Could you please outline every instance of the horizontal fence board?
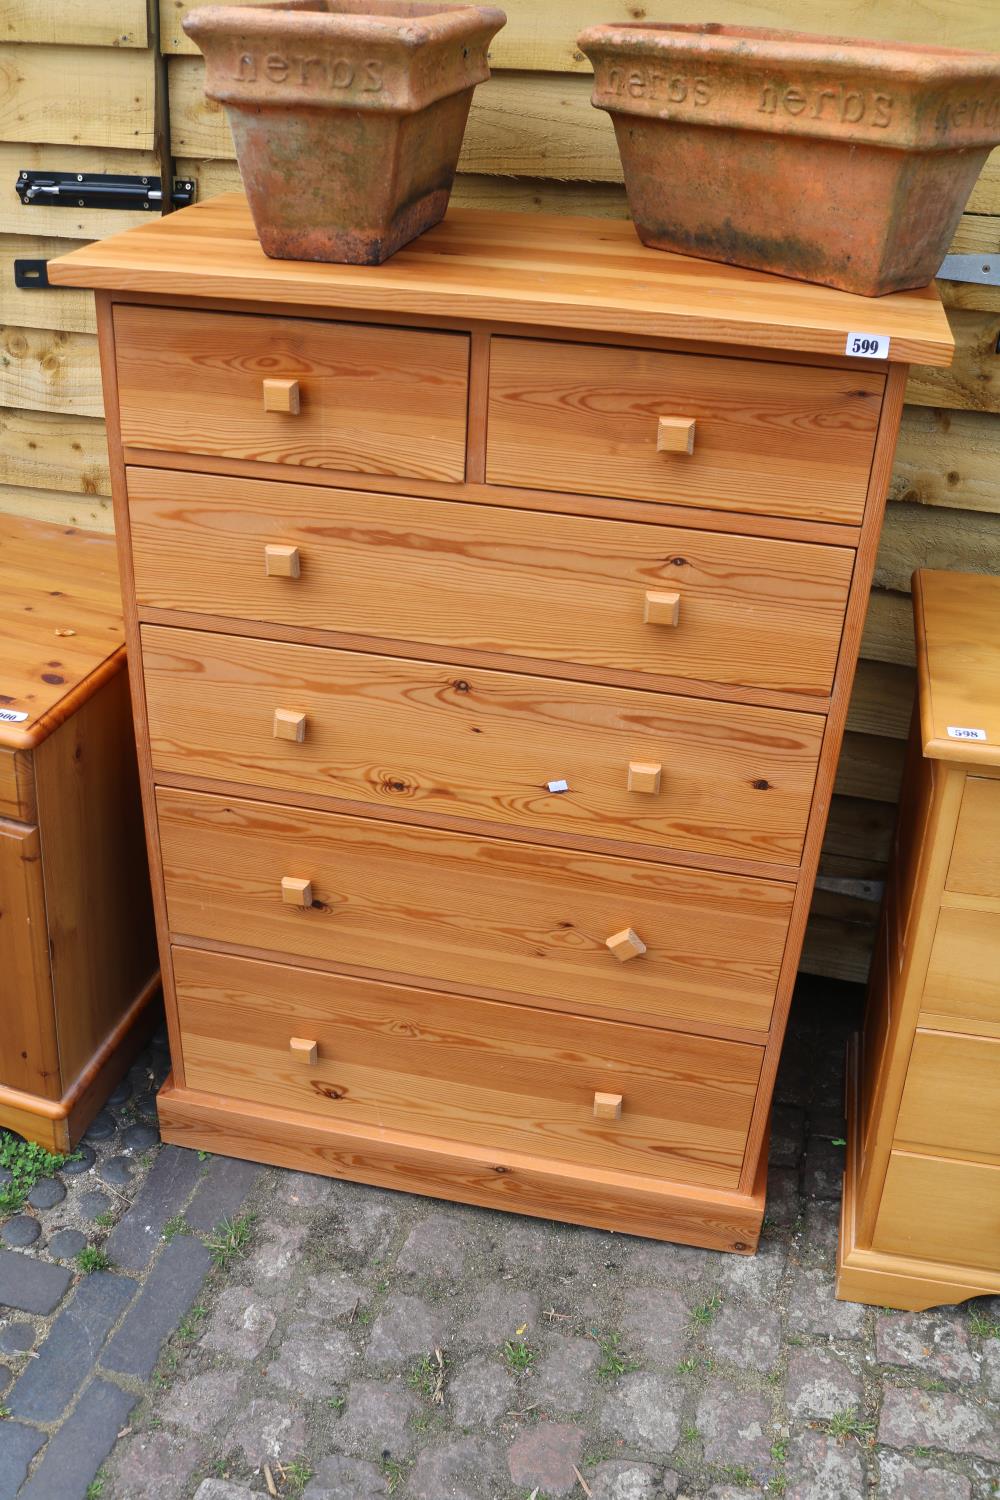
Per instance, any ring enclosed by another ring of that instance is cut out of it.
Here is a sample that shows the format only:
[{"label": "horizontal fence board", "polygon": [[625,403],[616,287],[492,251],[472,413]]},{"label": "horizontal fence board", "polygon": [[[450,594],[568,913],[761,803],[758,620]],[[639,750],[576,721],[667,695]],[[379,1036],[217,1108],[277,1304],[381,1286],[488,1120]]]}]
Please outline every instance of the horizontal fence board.
[{"label": "horizontal fence board", "polygon": [[26,290],[15,286],[12,265],[14,259],[53,259],[88,242],[29,235],[0,235],[0,265],[7,270],[0,278],[0,324],[27,327],[44,327],[69,331],[94,333],[96,329],[94,293],[86,288],[53,287],[49,289]]},{"label": "horizontal fence board", "polygon": [[150,50],[14,44],[0,46],[0,138],[10,142],[60,144],[151,150],[154,143],[155,60]]},{"label": "horizontal fence board", "polygon": [[919,567],[994,574],[1000,572],[1000,514],[894,503],[888,506],[875,567],[875,582],[878,587],[899,592],[909,591],[913,571]]},{"label": "horizontal fence board", "polygon": [[824,855],[837,855],[881,865],[888,861],[896,817],[896,805],[890,801],[879,801],[836,794],[831,801],[831,808],[823,845]]},{"label": "horizontal fence board", "polygon": [[948,317],[956,342],[955,360],[949,367],[936,369],[920,366],[912,366],[906,389],[907,404],[1000,413],[1000,357],[997,353],[997,342],[1000,335],[1000,312],[949,306]]},{"label": "horizontal fence board", "polygon": [[0,408],[0,480],[3,484],[96,496],[107,496],[111,494],[105,423],[101,419],[67,413]]},{"label": "horizontal fence board", "polygon": [[913,668],[889,662],[870,661],[862,659],[858,665],[847,717],[847,728],[851,731],[903,739],[908,735],[916,687],[916,675]]},{"label": "horizontal fence board", "polygon": [[145,48],[150,44],[146,0],[4,0],[2,20],[0,24],[0,41],[125,48]]},{"label": "horizontal fence board", "polygon": [[[943,0],[939,4],[916,5],[910,0],[829,0],[823,7],[821,24],[809,22],[809,29],[836,35],[849,35],[996,51],[997,45],[995,19],[988,0]],[[585,27],[619,17],[603,0],[504,0],[508,22],[493,41],[489,55],[495,67],[556,71],[589,71],[590,64],[576,46],[576,38]],[[710,12],[713,21],[754,26],[802,28],[808,23],[802,0],[717,0]],[[621,7],[628,16],[650,22],[702,22],[706,13],[701,0],[645,0],[642,6]],[[182,29],[182,18],[204,0],[159,0],[162,51],[172,55],[197,51]],[[253,3],[249,0],[235,0],[236,4]]]},{"label": "horizontal fence board", "polygon": [[861,648],[862,657],[876,662],[897,664],[911,667],[915,665],[914,626],[911,600],[907,592],[895,592],[875,587],[870,592]]},{"label": "horizontal fence board", "polygon": [[0,329],[0,407],[68,413],[80,416],[103,416],[103,403],[96,335],[6,326]]},{"label": "horizontal fence board", "polygon": [[889,492],[892,500],[941,507],[1000,512],[1000,416],[994,413],[967,412],[928,407],[906,407],[904,413]]},{"label": "horizontal fence board", "polygon": [[0,513],[23,516],[44,521],[113,533],[114,525],[112,502],[108,497],[75,495],[59,490],[49,490],[33,487],[18,487],[0,484]]},{"label": "horizontal fence board", "polygon": [[799,972],[860,984],[867,982],[878,926],[829,916],[824,911],[812,909],[808,920],[799,966]]},{"label": "horizontal fence board", "polygon": [[898,801],[905,745],[902,740],[883,737],[879,733],[867,734],[849,731],[845,734],[838,764],[835,788],[836,794],[878,801]]},{"label": "horizontal fence board", "polygon": [[0,232],[33,234],[80,240],[98,239],[150,220],[151,213],[139,211],[80,208],[76,206],[22,205],[15,189],[18,173],[23,170],[59,170],[86,174],[157,175],[159,170],[155,157],[151,152],[110,150],[93,147],[27,144],[0,141]]}]

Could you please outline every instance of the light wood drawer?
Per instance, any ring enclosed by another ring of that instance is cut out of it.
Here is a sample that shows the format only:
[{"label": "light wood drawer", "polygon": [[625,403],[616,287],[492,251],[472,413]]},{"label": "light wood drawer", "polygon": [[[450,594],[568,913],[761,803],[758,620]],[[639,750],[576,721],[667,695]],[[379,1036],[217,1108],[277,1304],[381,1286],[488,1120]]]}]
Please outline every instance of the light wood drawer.
[{"label": "light wood drawer", "polygon": [[1000,1040],[952,1035],[919,1029],[915,1034],[895,1130],[896,1143],[913,1150],[927,1149],[1000,1158]]},{"label": "light wood drawer", "polygon": [[994,1271],[1000,1270],[1000,1167],[892,1151],[872,1245],[874,1250],[952,1265],[981,1267]]},{"label": "light wood drawer", "polygon": [[939,912],[921,1003],[920,1021],[922,1025],[958,1029],[1000,1036],[1000,912],[946,907]]},{"label": "light wood drawer", "polygon": [[[229,478],[131,469],[129,488],[136,584],[140,606],[226,616],[349,635],[577,664],[584,668],[814,694],[829,692],[837,656],[854,554],[851,550],[667,527]],[[647,592],[679,595],[677,625],[647,622]],[[298,576],[264,576],[267,546],[297,548]]]},{"label": "light wood drawer", "polygon": [[51,972],[39,828],[0,821],[0,995],[3,1023],[0,1027],[0,1081],[6,1087],[56,1100],[62,1092],[56,1058]]},{"label": "light wood drawer", "polygon": [[[800,857],[825,720],[819,716],[499,672],[208,633],[143,626],[143,660],[153,762],[156,771],[197,776],[294,793],[319,794],[394,809],[497,823],[519,830],[548,830],[753,860],[796,863]],[[569,790],[550,792],[547,785],[563,781]]]},{"label": "light wood drawer", "polygon": [[[454,996],[176,947],[174,959],[186,1084],[192,1088],[347,1121],[599,1167],[725,1188],[737,1185],[762,1057],[759,1047]],[[603,1094],[621,1098],[603,1106],[608,1118],[595,1118],[595,1098]]]},{"label": "light wood drawer", "polygon": [[0,816],[28,821],[35,817],[33,774],[30,752],[5,749],[0,749]]},{"label": "light wood drawer", "polygon": [[967,776],[946,885],[951,892],[1000,898],[1000,781],[983,777]]},{"label": "light wood drawer", "polygon": [[[170,929],[178,938],[195,937],[310,958],[361,971],[429,978],[437,985],[490,995],[518,994],[548,1004],[659,1025],[681,1018],[694,1025],[765,1029],[769,1023],[794,889],[787,884],[403,825],[161,788],[157,797]],[[648,951],[622,963],[605,941],[631,927]],[[301,897],[282,881],[310,884]]]},{"label": "light wood drawer", "polygon": [[720,357],[498,337],[491,341],[487,477],[493,483],[705,506],[714,509],[803,517],[859,525],[864,507],[884,384],[882,374]]},{"label": "light wood drawer", "polygon": [[341,471],[450,481],[464,478],[469,342],[465,334],[136,306],[117,306],[114,313],[122,437],[127,446]]}]

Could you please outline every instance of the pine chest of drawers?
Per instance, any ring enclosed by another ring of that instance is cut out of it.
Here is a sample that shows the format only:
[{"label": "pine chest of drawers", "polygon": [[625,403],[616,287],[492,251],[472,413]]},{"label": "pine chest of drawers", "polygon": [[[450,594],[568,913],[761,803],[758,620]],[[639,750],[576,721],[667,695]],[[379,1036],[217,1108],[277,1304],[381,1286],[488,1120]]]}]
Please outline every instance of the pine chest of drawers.
[{"label": "pine chest of drawers", "polygon": [[[763,1210],[769,1106],[862,627],[908,362],[948,363],[952,339],[933,289],[876,302],[642,249],[628,224],[459,211],[379,269],[267,261],[234,194],[74,253],[50,268],[54,281],[97,287],[116,503],[174,1067],[159,1104],[166,1139],[457,1199],[744,1252],[755,1248]],[[852,329],[873,325],[890,340],[886,360],[850,357]]]},{"label": "pine chest of drawers", "polygon": [[849,1074],[849,1143],[838,1269],[838,1296],[912,1310],[1000,1291],[1000,642],[1000,578],[922,570],[914,578],[919,690],[889,882],[861,1043],[851,1051]]}]

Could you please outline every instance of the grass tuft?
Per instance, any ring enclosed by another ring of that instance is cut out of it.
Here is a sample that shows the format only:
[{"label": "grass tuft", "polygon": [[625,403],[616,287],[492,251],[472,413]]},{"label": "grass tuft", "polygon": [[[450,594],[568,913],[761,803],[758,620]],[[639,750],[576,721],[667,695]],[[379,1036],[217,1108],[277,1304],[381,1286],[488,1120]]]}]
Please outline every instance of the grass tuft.
[{"label": "grass tuft", "polygon": [[85,1246],[75,1257],[76,1266],[84,1275],[108,1269],[111,1264],[110,1258],[104,1250],[94,1246]]},{"label": "grass tuft", "polygon": [[637,1363],[628,1359],[621,1348],[621,1334],[614,1332],[602,1335],[592,1332],[591,1336],[598,1344],[601,1356],[596,1372],[599,1378],[606,1380],[612,1380],[638,1368]]},{"label": "grass tuft", "polygon": [[0,1187],[0,1218],[17,1213],[22,1209],[29,1193],[38,1181],[53,1174],[65,1165],[69,1157],[51,1153],[35,1143],[23,1140],[7,1131],[0,1131],[0,1168],[6,1168],[11,1174],[11,1179]]},{"label": "grass tuft", "polygon": [[536,1358],[536,1350],[523,1339],[518,1338],[504,1342],[504,1358],[510,1370],[515,1373],[524,1373],[530,1369]]},{"label": "grass tuft", "polygon": [[204,1241],[211,1254],[214,1265],[221,1269],[225,1269],[248,1248],[252,1235],[254,1220],[253,1214],[244,1214],[234,1218],[224,1218]]},{"label": "grass tuft", "polygon": [[871,1438],[875,1431],[875,1423],[871,1420],[863,1417],[856,1408],[847,1408],[833,1415],[826,1424],[826,1429],[830,1436],[842,1442],[852,1437],[860,1442]]}]

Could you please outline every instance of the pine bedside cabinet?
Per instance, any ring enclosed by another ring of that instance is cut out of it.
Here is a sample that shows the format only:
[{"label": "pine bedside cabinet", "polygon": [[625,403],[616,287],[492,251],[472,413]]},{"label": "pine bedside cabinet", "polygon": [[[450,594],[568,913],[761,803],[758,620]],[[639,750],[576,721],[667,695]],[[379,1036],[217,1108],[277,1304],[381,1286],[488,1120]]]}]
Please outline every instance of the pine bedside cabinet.
[{"label": "pine bedside cabinet", "polygon": [[[226,195],[72,253],[49,268],[56,282],[97,287],[114,484],[174,1068],[159,1101],[165,1139],[444,1197],[749,1253],[763,1213],[768,1111],[856,660],[909,359],[947,364],[953,341],[934,289],[874,301],[642,248],[629,223],[460,210],[378,268],[267,260],[240,195]],[[855,357],[867,327],[881,336],[882,358]]]},{"label": "pine bedside cabinet", "polygon": [[862,1039],[849,1058],[849,1144],[838,1270],[839,1297],[912,1310],[1000,1291],[1000,578],[923,570],[914,576],[919,702],[912,732],[892,864]]},{"label": "pine bedside cabinet", "polygon": [[71,1149],[128,1066],[148,1031],[149,1006],[159,978],[128,686],[115,543],[110,536],[0,515],[0,1068],[0,1124],[58,1153]]}]

